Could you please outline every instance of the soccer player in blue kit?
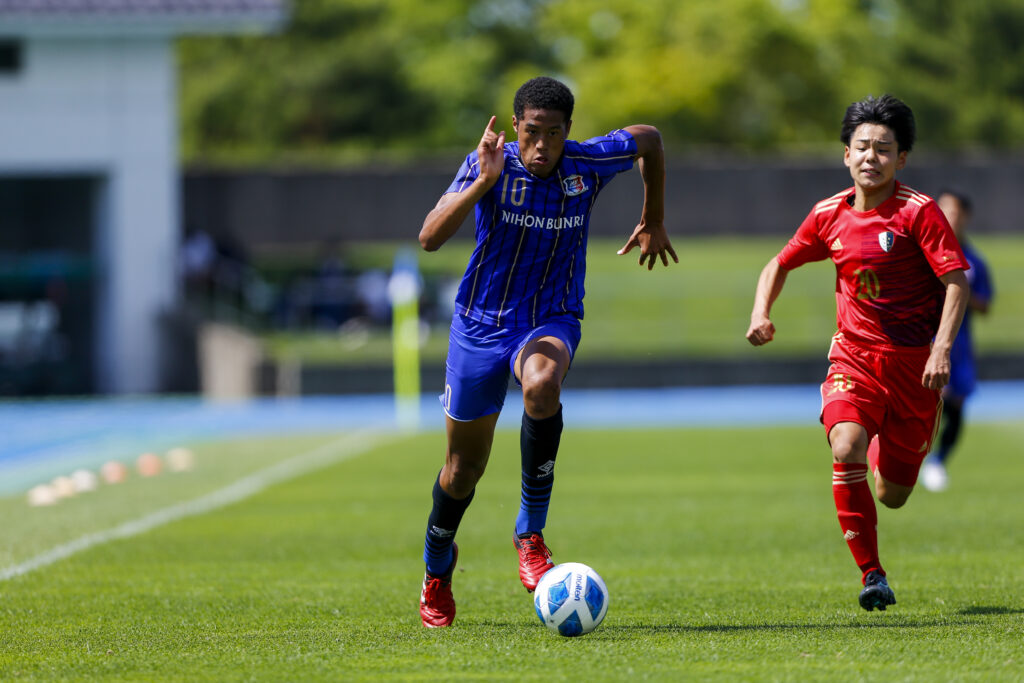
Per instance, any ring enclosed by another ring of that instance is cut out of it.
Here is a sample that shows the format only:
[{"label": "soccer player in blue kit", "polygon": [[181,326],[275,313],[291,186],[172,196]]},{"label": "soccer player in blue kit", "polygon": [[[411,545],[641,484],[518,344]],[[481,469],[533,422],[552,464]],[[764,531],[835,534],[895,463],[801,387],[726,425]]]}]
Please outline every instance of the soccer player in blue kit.
[{"label": "soccer player in blue kit", "polygon": [[944,189],[939,195],[937,203],[950,224],[970,267],[967,273],[970,295],[962,323],[950,353],[951,369],[950,380],[943,391],[942,431],[939,437],[938,446],[925,460],[920,473],[921,483],[928,491],[943,492],[948,486],[947,462],[961,434],[965,402],[976,389],[977,373],[971,331],[971,321],[974,314],[988,314],[994,291],[987,263],[967,239],[967,226],[972,210],[972,203],[967,195],[956,189]]},{"label": "soccer player in blue kit", "polygon": [[475,151],[468,155],[449,188],[425,219],[419,238],[424,250],[435,251],[451,238],[475,206],[476,245],[459,288],[450,333],[443,403],[446,416],[447,456],[433,487],[433,506],[428,519],[424,551],[426,570],[420,600],[421,619],[425,627],[449,627],[457,612],[450,585],[459,552],[453,539],[489,458],[496,421],[504,403],[510,371],[522,388],[524,408],[520,440],[522,469],[521,503],[514,530],[521,582],[530,592],[553,563],[543,537],[562,425],[560,389],[580,340],[588,224],[598,194],[616,174],[631,169],[637,159],[645,190],[641,219],[619,254],[640,247],[639,264],[652,270],[657,259],[678,261],[664,227],[664,155],[659,131],[650,125],[632,125],[583,142],[568,140],[574,103],[572,92],[558,80],[540,76],[524,83],[514,96],[512,125],[517,141],[506,143],[504,131],[496,133],[492,116]]}]

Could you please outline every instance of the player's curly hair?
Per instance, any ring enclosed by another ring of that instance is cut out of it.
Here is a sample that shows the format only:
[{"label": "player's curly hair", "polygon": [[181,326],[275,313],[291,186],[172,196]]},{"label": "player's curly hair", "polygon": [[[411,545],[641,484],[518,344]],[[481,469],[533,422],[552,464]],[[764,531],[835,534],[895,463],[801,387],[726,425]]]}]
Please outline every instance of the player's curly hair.
[{"label": "player's curly hair", "polygon": [[565,114],[566,121],[571,121],[574,105],[574,96],[566,85],[555,79],[543,76],[534,78],[524,83],[517,91],[514,98],[513,107],[514,114],[518,119],[522,119],[527,108],[561,111]]},{"label": "player's curly hair", "polygon": [[886,94],[878,98],[869,96],[862,100],[851,104],[847,109],[842,124],[840,139],[848,147],[852,136],[858,126],[865,123],[884,125],[892,130],[896,139],[898,151],[911,151],[916,137],[916,127],[914,115],[910,107],[890,94]]}]

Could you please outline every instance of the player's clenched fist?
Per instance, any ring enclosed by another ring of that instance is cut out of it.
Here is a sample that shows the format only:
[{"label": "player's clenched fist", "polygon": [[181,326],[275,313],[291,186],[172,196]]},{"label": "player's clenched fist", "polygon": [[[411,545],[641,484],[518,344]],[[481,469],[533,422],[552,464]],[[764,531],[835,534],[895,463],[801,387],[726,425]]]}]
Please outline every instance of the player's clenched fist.
[{"label": "player's clenched fist", "polygon": [[751,324],[746,334],[747,339],[753,346],[759,346],[768,343],[773,339],[775,331],[774,325],[768,318],[764,318],[757,320],[752,320]]}]

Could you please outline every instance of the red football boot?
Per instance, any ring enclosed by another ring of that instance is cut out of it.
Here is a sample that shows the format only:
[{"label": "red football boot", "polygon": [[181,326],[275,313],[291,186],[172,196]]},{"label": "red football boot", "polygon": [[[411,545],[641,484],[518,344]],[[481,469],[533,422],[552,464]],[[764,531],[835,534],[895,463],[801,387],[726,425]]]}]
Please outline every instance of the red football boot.
[{"label": "red football boot", "polygon": [[458,556],[458,547],[453,542],[453,561],[448,573],[443,576],[434,576],[425,572],[420,602],[420,610],[423,626],[429,628],[448,627],[454,620],[456,612],[456,607],[451,588],[451,581]]},{"label": "red football boot", "polygon": [[542,535],[538,533],[531,533],[520,536],[514,534],[514,543],[519,555],[519,575],[524,586],[529,592],[533,592],[543,575],[554,566],[549,549],[546,546]]}]

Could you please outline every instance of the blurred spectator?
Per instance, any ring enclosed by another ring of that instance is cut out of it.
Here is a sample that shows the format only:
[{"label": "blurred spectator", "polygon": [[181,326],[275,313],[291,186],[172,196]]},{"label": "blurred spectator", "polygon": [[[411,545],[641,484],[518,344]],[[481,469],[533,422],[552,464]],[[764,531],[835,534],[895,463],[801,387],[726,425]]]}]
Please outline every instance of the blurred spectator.
[{"label": "blurred spectator", "polygon": [[273,296],[268,285],[249,264],[244,249],[230,239],[217,238],[201,228],[189,228],[181,248],[180,265],[187,300],[220,308],[227,304],[235,317],[240,312],[266,313],[270,309]]},{"label": "blurred spectator", "polygon": [[356,281],[356,297],[363,312],[372,324],[382,326],[390,323],[391,308],[388,293],[389,274],[381,269],[370,269],[359,274]]},{"label": "blurred spectator", "polygon": [[217,258],[217,249],[214,240],[206,231],[199,229],[189,230],[182,247],[180,264],[187,295],[198,294],[204,296],[209,295],[212,291]]},{"label": "blurred spectator", "polygon": [[347,269],[340,242],[335,240],[327,243],[324,248],[322,258],[313,279],[310,305],[313,324],[319,328],[337,328],[355,314],[352,278]]}]

